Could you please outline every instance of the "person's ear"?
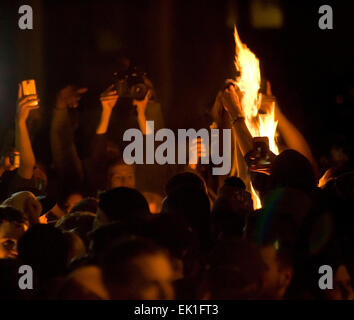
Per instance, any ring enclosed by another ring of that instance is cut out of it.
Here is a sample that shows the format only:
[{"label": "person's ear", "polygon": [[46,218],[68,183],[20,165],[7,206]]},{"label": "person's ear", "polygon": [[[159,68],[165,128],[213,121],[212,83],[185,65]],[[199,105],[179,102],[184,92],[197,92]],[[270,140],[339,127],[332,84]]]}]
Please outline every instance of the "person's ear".
[{"label": "person's ear", "polygon": [[293,277],[293,269],[290,267],[284,267],[282,271],[281,269],[280,276],[280,285],[282,289],[284,292],[285,293],[288,287],[289,287]]}]

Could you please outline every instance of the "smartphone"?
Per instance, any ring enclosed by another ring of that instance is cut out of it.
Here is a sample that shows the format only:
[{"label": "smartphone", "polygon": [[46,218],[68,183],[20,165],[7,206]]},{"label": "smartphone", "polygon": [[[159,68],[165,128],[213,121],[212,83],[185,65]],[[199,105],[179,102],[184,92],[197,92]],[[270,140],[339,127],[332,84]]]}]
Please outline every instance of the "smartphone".
[{"label": "smartphone", "polygon": [[253,140],[253,165],[260,166],[268,165],[271,164],[269,152],[269,141],[268,137],[254,137]]},{"label": "smartphone", "polygon": [[264,158],[267,154],[269,149],[269,142],[268,137],[254,137],[253,140],[253,148],[256,152],[256,153],[260,158]]},{"label": "smartphone", "polygon": [[15,168],[19,168],[20,166],[20,153],[16,151],[12,151],[9,155],[10,164]]},{"label": "smartphone", "polygon": [[21,82],[22,90],[24,96],[31,95],[37,95],[36,88],[35,80],[31,79],[28,80],[25,80]]}]

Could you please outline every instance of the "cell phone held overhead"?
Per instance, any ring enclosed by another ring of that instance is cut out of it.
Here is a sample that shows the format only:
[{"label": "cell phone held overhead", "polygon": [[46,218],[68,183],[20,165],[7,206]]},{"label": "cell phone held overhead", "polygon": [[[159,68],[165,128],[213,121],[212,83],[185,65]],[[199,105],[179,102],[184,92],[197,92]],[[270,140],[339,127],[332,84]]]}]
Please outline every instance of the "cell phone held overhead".
[{"label": "cell phone held overhead", "polygon": [[268,137],[253,137],[253,150],[246,155],[246,161],[249,167],[250,171],[263,173],[270,174],[271,167],[272,161],[275,156],[269,149],[269,142]]},{"label": "cell phone held overhead", "polygon": [[37,94],[35,80],[33,79],[28,79],[30,80],[25,80],[21,82],[22,92],[24,96],[32,95],[36,95]]}]

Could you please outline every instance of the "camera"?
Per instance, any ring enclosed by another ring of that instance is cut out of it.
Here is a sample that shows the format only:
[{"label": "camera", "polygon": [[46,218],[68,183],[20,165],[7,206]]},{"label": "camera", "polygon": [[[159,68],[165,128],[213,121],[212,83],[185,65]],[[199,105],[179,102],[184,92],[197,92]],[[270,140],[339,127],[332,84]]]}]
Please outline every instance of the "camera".
[{"label": "camera", "polygon": [[139,71],[135,68],[134,68],[122,73],[114,73],[114,83],[113,83],[119,97],[132,98],[130,99],[142,100],[144,99],[149,89],[145,83],[144,78],[146,75],[146,73]]}]

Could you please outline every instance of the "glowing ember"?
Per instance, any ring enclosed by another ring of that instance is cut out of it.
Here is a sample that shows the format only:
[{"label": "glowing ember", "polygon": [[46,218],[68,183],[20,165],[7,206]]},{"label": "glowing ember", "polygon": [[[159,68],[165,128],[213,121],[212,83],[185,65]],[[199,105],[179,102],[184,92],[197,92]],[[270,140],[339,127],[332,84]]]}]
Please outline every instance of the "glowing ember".
[{"label": "glowing ember", "polygon": [[[246,125],[248,129],[253,137],[262,136],[267,136],[269,140],[269,148],[273,153],[278,154],[278,148],[275,139],[277,124],[274,118],[275,105],[274,102],[268,110],[262,110],[263,113],[258,113],[261,106],[261,97],[259,91],[261,80],[259,63],[259,59],[241,41],[235,25],[234,32],[234,37],[236,46],[235,63],[236,68],[240,73],[240,77],[237,77],[236,82],[243,94],[241,101],[242,108],[245,116]],[[260,199],[251,185],[251,191],[255,210],[261,207]]]}]

